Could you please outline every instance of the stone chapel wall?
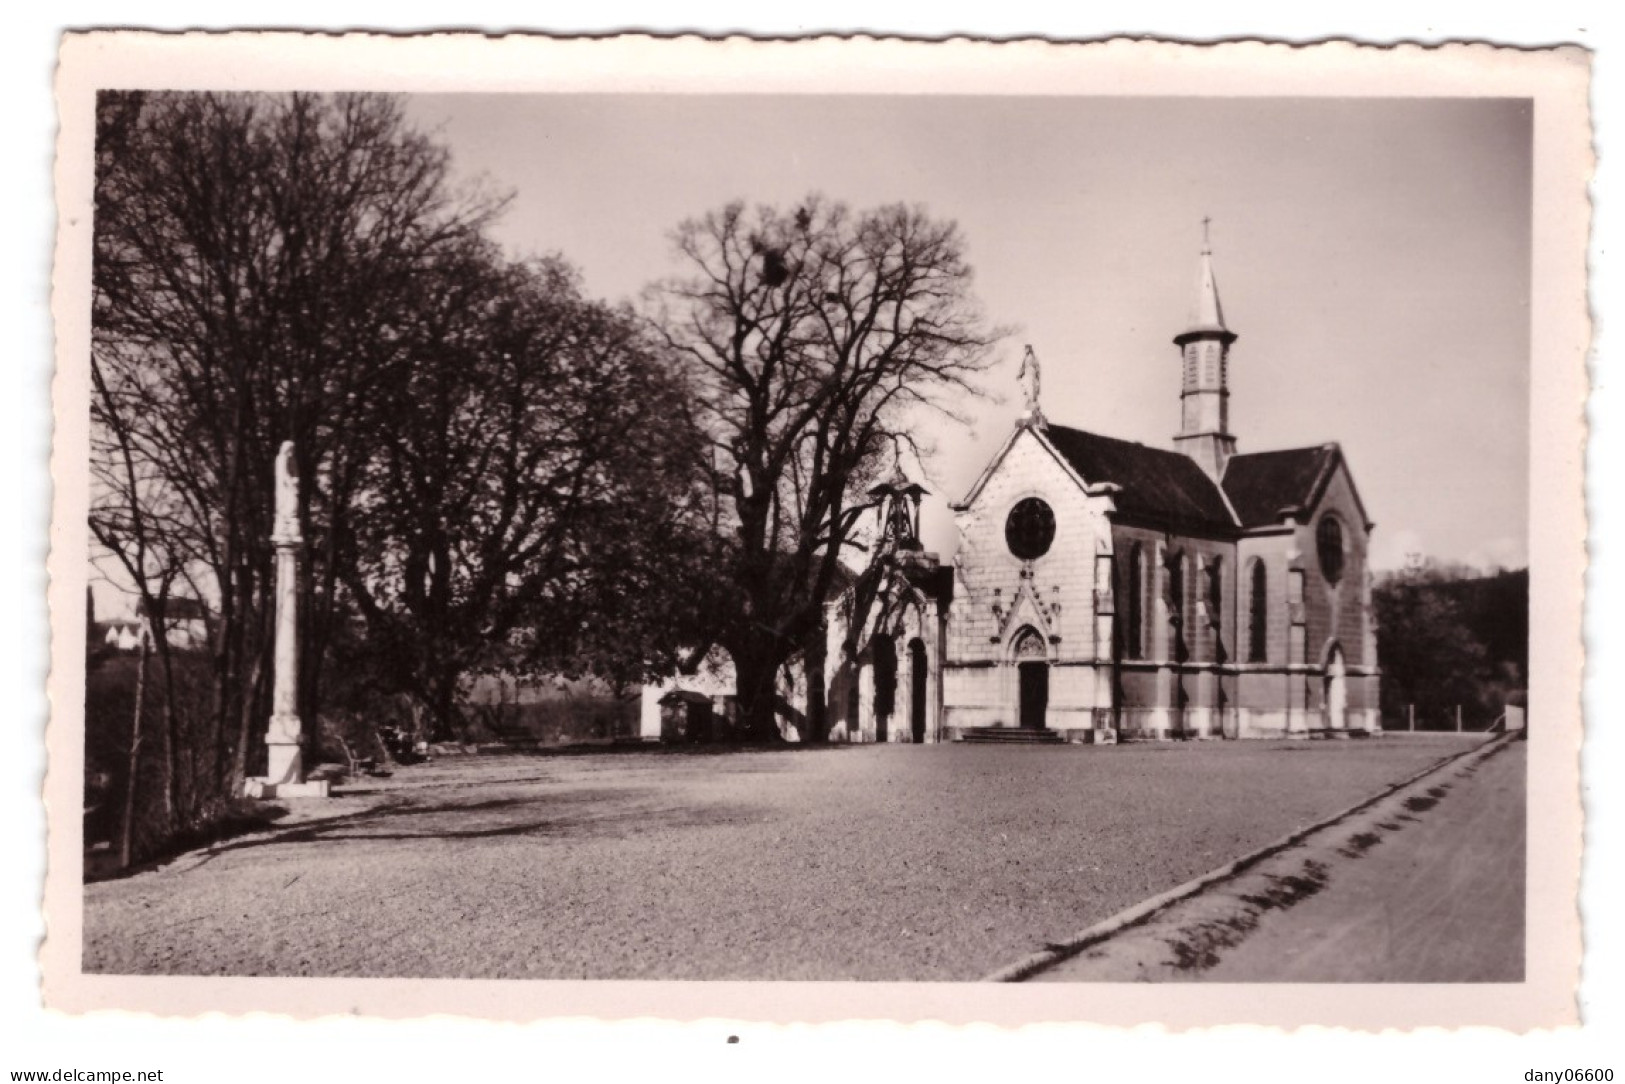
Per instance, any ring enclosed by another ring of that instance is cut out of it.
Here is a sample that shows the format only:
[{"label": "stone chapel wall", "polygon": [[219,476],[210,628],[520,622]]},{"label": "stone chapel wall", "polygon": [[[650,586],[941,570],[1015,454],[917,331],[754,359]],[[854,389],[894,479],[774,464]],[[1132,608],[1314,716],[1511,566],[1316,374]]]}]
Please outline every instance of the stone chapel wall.
[{"label": "stone chapel wall", "polygon": [[[1236,676],[1220,670],[1236,660],[1237,548],[1233,541],[1176,535],[1152,528],[1118,524],[1113,525],[1117,597],[1114,604],[1122,643],[1119,667],[1119,725],[1126,736],[1214,736],[1235,725]],[[1139,650],[1127,642],[1133,635],[1128,587],[1131,582],[1129,567],[1137,546],[1140,557],[1140,615]],[[1181,621],[1176,631],[1169,595],[1169,559],[1184,558],[1183,590],[1178,605]],[[1211,604],[1209,571],[1218,563],[1219,596],[1216,610]],[[1176,636],[1183,640],[1183,660]]]},{"label": "stone chapel wall", "polygon": [[[944,697],[949,728],[1017,724],[1017,680],[1010,654],[1016,633],[1029,626],[1046,639],[1050,656],[1049,726],[1058,729],[1090,728],[1100,694],[1093,664],[1096,652],[1094,595],[1096,554],[1109,545],[1110,532],[1099,498],[1089,498],[1051,451],[1029,430],[1019,434],[970,507],[957,513],[956,587],[949,628]],[[1023,577],[1023,562],[1010,553],[1005,536],[1006,519],[1016,502],[1037,496],[1049,504],[1055,516],[1055,536],[1048,552],[1030,563],[1031,577]]]},{"label": "stone chapel wall", "polygon": [[[1346,695],[1350,728],[1381,729],[1375,660],[1367,657],[1370,640],[1368,623],[1374,620],[1369,610],[1369,587],[1367,582],[1369,538],[1345,465],[1338,467],[1311,521],[1298,527],[1298,546],[1303,553],[1307,663],[1318,667],[1324,664],[1328,647],[1335,641],[1343,652],[1347,672]],[[1342,526],[1343,570],[1335,583],[1326,578],[1317,553],[1317,531],[1321,519],[1334,515]],[[1325,706],[1323,682],[1310,682],[1309,699],[1311,711],[1322,712]]]}]

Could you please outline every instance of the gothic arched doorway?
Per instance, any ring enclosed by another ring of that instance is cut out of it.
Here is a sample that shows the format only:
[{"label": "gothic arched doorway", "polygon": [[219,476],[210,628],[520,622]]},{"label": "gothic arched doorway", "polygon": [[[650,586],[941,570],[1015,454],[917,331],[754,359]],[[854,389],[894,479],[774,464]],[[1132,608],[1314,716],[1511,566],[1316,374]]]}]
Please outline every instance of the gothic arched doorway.
[{"label": "gothic arched doorway", "polygon": [[1019,634],[1014,650],[1018,676],[1018,719],[1020,727],[1026,729],[1044,729],[1046,725],[1047,706],[1049,691],[1049,663],[1046,648],[1040,635],[1030,628]]},{"label": "gothic arched doorway", "polygon": [[894,640],[889,635],[881,634],[874,636],[872,644],[872,661],[874,694],[875,740],[881,743],[888,741],[889,718],[894,713],[897,676],[897,658]]},{"label": "gothic arched doorway", "polygon": [[1344,655],[1340,647],[1334,645],[1327,660],[1325,679],[1326,724],[1330,729],[1339,730],[1346,728],[1347,699]]},{"label": "gothic arched doorway", "polygon": [[925,742],[927,683],[928,674],[926,649],[922,639],[914,638],[909,645],[910,671],[910,729],[912,742],[919,743]]}]

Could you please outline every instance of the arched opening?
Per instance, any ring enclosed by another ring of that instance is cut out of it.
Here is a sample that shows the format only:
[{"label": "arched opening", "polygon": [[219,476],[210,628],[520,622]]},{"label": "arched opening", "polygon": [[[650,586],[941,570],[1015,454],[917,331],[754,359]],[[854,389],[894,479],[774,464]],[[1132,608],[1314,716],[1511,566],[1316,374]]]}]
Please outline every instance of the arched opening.
[{"label": "arched opening", "polygon": [[1030,627],[1023,630],[1016,639],[1013,652],[1017,666],[1019,690],[1018,697],[1018,724],[1025,729],[1044,729],[1046,725],[1047,706],[1049,689],[1049,663],[1043,638]]},{"label": "arched opening", "polygon": [[1328,514],[1319,521],[1316,532],[1317,555],[1322,572],[1327,582],[1336,585],[1341,580],[1345,561],[1344,536],[1340,522],[1335,516]]},{"label": "arched opening", "polygon": [[1347,711],[1345,665],[1344,656],[1340,646],[1334,645],[1327,660],[1325,675],[1325,689],[1326,723],[1329,728],[1335,730],[1345,729]]},{"label": "arched opening", "polygon": [[927,720],[926,716],[927,682],[928,676],[926,646],[920,638],[914,638],[909,645],[910,675],[910,729],[912,742],[923,743],[925,739]]},{"label": "arched opening", "polygon": [[877,634],[872,641],[872,658],[874,693],[875,738],[877,742],[888,742],[889,720],[895,709],[895,701],[897,674],[897,658],[894,641],[889,635]]}]

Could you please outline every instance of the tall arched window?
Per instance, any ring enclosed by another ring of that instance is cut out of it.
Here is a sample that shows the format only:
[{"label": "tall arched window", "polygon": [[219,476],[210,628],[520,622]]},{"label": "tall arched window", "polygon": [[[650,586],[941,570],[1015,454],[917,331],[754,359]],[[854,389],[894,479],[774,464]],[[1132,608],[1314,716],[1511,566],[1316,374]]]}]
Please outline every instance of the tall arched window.
[{"label": "tall arched window", "polygon": [[1248,658],[1250,662],[1265,662],[1267,654],[1267,580],[1265,563],[1260,559],[1255,559],[1252,564],[1249,609],[1249,645]]},{"label": "tall arched window", "polygon": [[1344,547],[1343,534],[1340,522],[1335,516],[1326,515],[1319,522],[1316,533],[1317,553],[1322,572],[1327,581],[1335,585],[1340,581],[1344,566]]},{"label": "tall arched window", "polygon": [[1170,553],[1166,562],[1166,606],[1170,622],[1177,627],[1183,626],[1185,617],[1185,556],[1181,553]]},{"label": "tall arched window", "polygon": [[1137,659],[1143,657],[1143,549],[1137,542],[1129,549],[1123,579],[1125,600],[1123,634],[1123,653],[1126,658]]},{"label": "tall arched window", "polygon": [[1188,658],[1186,634],[1187,597],[1186,578],[1187,558],[1181,551],[1168,554],[1166,566],[1166,605],[1170,628],[1170,636],[1172,649],[1170,653],[1175,661],[1184,662]]}]

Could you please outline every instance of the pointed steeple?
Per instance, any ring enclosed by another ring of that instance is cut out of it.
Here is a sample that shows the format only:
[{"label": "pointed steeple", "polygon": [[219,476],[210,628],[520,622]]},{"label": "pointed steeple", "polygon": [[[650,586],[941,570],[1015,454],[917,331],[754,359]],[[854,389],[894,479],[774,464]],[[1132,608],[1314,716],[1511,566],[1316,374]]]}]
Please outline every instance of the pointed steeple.
[{"label": "pointed steeple", "polygon": [[1183,370],[1181,398],[1181,429],[1175,440],[1178,447],[1196,460],[1213,479],[1221,479],[1236,442],[1228,429],[1228,352],[1238,337],[1225,323],[1212,264],[1212,251],[1207,231],[1210,219],[1203,218],[1204,237],[1200,255],[1196,293],[1187,328],[1174,337],[1173,342],[1180,347]]},{"label": "pointed steeple", "polygon": [[1197,285],[1187,329],[1174,339],[1177,345],[1201,336],[1216,336],[1232,342],[1237,338],[1226,326],[1212,264],[1212,250],[1207,231],[1210,219],[1203,218],[1204,236],[1200,255]]}]

